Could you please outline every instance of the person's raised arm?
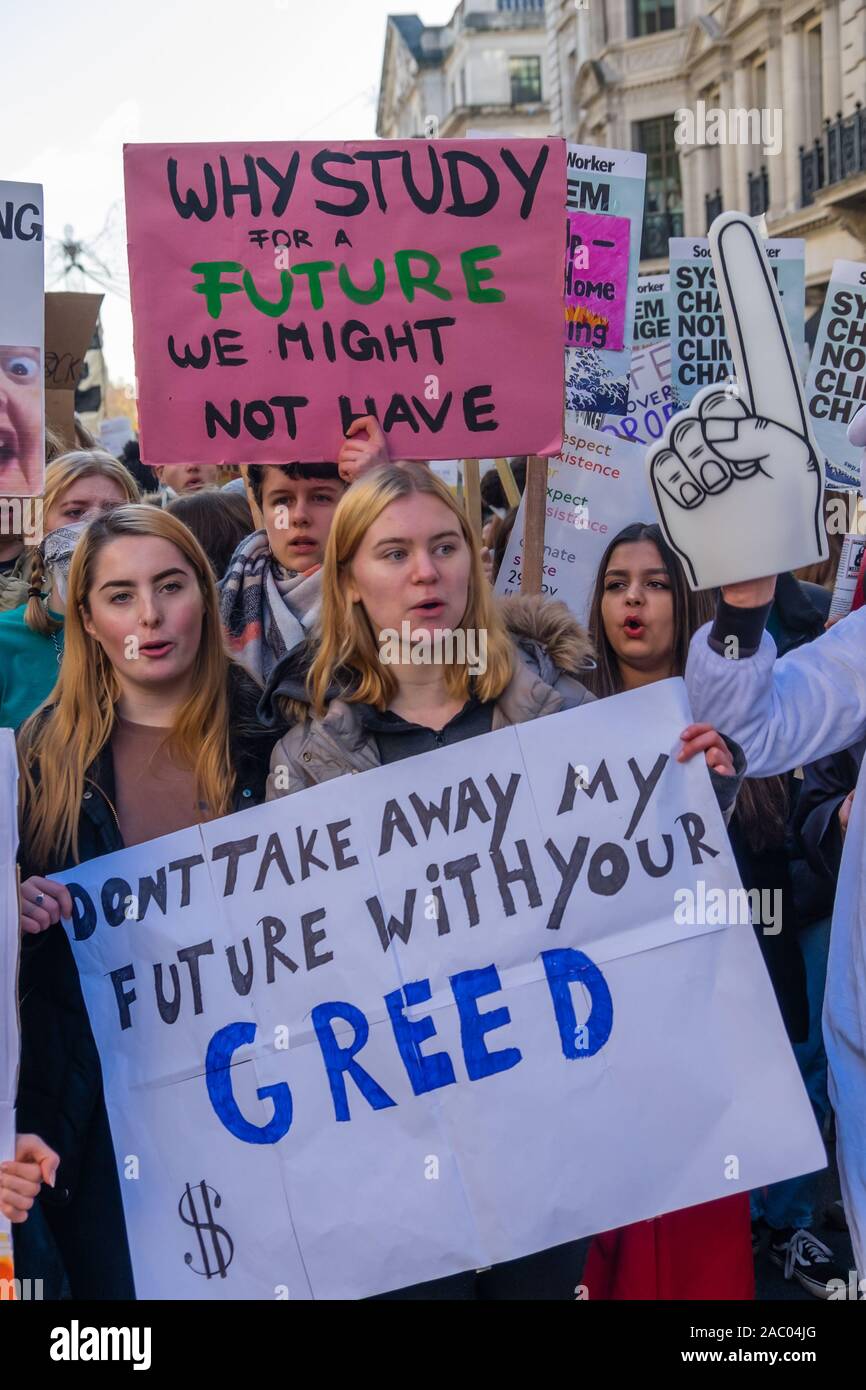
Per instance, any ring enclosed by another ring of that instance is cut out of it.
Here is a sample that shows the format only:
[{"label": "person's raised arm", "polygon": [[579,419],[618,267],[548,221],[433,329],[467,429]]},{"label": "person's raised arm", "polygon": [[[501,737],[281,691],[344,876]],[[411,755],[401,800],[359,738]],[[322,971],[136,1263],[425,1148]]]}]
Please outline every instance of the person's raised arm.
[{"label": "person's raised arm", "polygon": [[769,606],[747,607],[731,603],[727,595],[720,600],[713,623],[700,629],[692,639],[686,671],[686,682],[694,718],[720,726],[744,747],[750,776],[771,776],[826,756],[857,742],[866,732],[866,608],[857,611],[812,642],[776,660],[776,646],[763,628]]}]

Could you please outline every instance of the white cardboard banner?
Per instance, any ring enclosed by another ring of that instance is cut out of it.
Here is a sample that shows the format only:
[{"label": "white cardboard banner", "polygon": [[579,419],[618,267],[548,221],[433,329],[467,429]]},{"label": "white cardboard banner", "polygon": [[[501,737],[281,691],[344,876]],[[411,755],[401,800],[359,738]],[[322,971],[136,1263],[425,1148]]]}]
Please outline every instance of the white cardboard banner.
[{"label": "white cardboard banner", "polygon": [[0,496],[34,496],[43,492],[44,473],[44,223],[42,186],[0,180]]},{"label": "white cardboard banner", "polygon": [[100,1055],[139,1298],[355,1298],[503,1261],[589,1234],[815,1169],[824,1163],[822,1146],[750,927],[682,926],[675,921],[674,892],[738,890],[734,860],[703,762],[677,763],[678,734],[690,719],[682,681],[670,681],[335,782],[81,866],[66,875],[77,907],[69,933]]},{"label": "white cardboard banner", "polygon": [[860,450],[847,438],[847,428],[866,400],[866,263],[837,260],[834,264],[823,307],[806,383],[806,396],[814,437],[824,456],[825,475],[827,486],[842,488],[860,488]]},{"label": "white cardboard banner", "polygon": [[[0,1162],[12,1159],[15,1153],[15,1108],[19,1055],[18,1011],[17,990],[20,929],[16,868],[18,838],[17,815],[17,765],[14,736],[11,730],[0,728],[0,863],[3,867],[0,876]],[[11,1259],[11,1224],[0,1214],[0,1279],[8,1276],[3,1262]]]},{"label": "white cardboard banner", "polygon": [[[625,526],[636,521],[652,522],[656,512],[646,482],[642,450],[632,447],[619,433],[631,428],[631,416],[605,417],[613,428],[608,432],[592,430],[578,424],[578,416],[567,411],[563,452],[548,460],[548,469],[542,593],[563,601],[583,624],[586,620],[598,566],[609,541]],[[520,592],[525,516],[525,493],[521,501],[495,584],[496,593],[506,595]],[[635,351],[632,362],[644,355]]]}]

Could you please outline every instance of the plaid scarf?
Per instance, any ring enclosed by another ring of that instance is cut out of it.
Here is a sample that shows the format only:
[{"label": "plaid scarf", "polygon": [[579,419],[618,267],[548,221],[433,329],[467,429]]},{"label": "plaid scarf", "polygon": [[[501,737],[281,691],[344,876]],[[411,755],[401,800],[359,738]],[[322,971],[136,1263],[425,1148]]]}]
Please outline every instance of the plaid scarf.
[{"label": "plaid scarf", "polygon": [[260,530],[245,538],[237,548],[219,585],[221,619],[230,656],[264,688],[277,662],[302,642],[318,616],[321,599],[321,566],[301,574],[284,568],[273,558],[265,530]]}]

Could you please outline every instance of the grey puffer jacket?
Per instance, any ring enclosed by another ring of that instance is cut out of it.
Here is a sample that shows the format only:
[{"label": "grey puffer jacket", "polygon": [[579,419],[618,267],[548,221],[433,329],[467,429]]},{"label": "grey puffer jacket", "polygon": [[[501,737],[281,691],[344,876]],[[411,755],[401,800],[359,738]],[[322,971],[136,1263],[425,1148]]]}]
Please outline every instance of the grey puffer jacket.
[{"label": "grey puffer jacket", "polygon": [[[514,596],[499,600],[501,612],[515,648],[514,674],[494,705],[492,730],[579,706],[596,698],[580,682],[578,673],[591,665],[592,647],[589,638],[564,603],[537,596]],[[309,710],[276,745],[272,754],[267,799],[272,800],[347,774],[362,772],[381,765],[375,737],[364,725],[358,705],[338,697],[331,700],[324,718],[316,718]],[[269,720],[278,706],[289,700],[295,708],[306,700],[303,657],[292,652],[275,670],[259,707],[260,717]]]}]

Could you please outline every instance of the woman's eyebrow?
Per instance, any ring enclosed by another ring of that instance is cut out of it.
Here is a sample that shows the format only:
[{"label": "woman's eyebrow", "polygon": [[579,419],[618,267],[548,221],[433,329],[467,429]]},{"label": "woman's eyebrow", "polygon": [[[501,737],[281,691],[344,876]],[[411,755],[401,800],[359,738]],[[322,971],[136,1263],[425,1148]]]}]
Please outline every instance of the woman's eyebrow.
[{"label": "woman's eyebrow", "polygon": [[[450,530],[437,533],[427,538],[427,543],[437,542],[447,538],[457,538],[461,534],[455,530]],[[410,539],[399,537],[391,537],[378,541],[374,548],[378,549],[379,547],[384,545],[399,544],[406,545],[410,543]]]},{"label": "woman's eyebrow", "polygon": [[[639,571],[641,576],[660,575],[667,577],[668,573],[664,567],[657,567]],[[605,573],[605,579],[612,576],[621,577],[628,577],[631,571],[620,569],[608,569]]]},{"label": "woman's eyebrow", "polygon": [[[151,582],[156,583],[160,582],[164,579],[173,575],[180,575],[185,577],[187,572],[179,567],[172,567],[153,576]],[[118,580],[107,581],[100,586],[100,590],[114,587],[135,588],[137,581],[129,579],[116,579]]]}]

